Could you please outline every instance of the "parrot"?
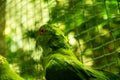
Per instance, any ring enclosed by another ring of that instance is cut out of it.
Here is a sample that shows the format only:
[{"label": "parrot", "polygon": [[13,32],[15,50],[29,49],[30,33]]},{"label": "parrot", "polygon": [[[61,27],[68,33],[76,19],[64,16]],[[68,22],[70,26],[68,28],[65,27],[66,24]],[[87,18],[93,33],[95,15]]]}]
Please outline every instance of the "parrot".
[{"label": "parrot", "polygon": [[21,77],[15,72],[11,69],[8,62],[5,57],[4,57],[0,55],[0,80],[25,80]]},{"label": "parrot", "polygon": [[30,38],[34,39],[36,43],[35,44],[37,49],[39,49],[43,51],[42,54],[42,64],[44,69],[45,75],[46,80],[120,80],[120,79],[116,74],[115,77],[111,78],[109,74],[105,75],[107,72],[105,73],[99,70],[94,69],[90,67],[86,66],[81,62],[78,60],[74,53],[71,49],[68,38],[65,36],[63,31],[59,29],[59,27],[53,24],[43,24],[39,29],[35,30],[30,30],[26,32],[26,35]]}]

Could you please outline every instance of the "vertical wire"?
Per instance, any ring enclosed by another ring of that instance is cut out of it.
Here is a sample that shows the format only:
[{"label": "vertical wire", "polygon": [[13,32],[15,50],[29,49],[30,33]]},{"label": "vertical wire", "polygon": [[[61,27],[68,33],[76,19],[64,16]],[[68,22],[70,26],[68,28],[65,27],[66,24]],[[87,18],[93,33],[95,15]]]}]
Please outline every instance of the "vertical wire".
[{"label": "vertical wire", "polygon": [[[95,57],[93,51],[94,53],[93,48],[94,48],[93,45],[95,43],[92,43],[92,40],[88,41],[90,42],[90,48],[92,48],[92,54],[93,52],[92,56],[93,60]],[[92,34],[91,36],[90,32],[88,32],[88,37],[89,35],[90,39],[92,39]],[[94,4],[94,0],[91,0],[93,4]],[[91,8],[94,10],[94,7]]]},{"label": "vertical wire", "polygon": [[[103,45],[102,49],[103,51],[103,55],[107,54],[105,53],[105,49]],[[109,64],[107,62],[107,58],[105,56],[105,64]],[[98,32],[99,33],[100,31],[98,27],[96,27],[96,28]],[[104,44],[104,40],[102,39],[100,40],[102,40],[101,44]],[[98,19],[97,21],[97,26],[98,24]],[[97,36],[101,37],[99,35]],[[100,5],[100,4],[99,3],[99,5]],[[102,4],[101,3],[101,5],[102,5]],[[96,10],[96,9],[95,8],[95,10]],[[102,55],[102,54],[101,53],[101,55]],[[104,57],[103,56],[103,58],[104,58]],[[101,67],[101,66],[100,65],[100,67]]]},{"label": "vertical wire", "polygon": [[42,13],[43,13],[42,1],[43,0],[40,0],[40,17],[41,15],[40,23],[43,24],[43,17]]},{"label": "vertical wire", "polygon": [[[83,52],[82,47],[79,39],[77,39],[79,48],[80,48],[80,60],[84,65],[83,56],[84,55],[82,55],[84,51]],[[84,20],[85,18],[85,4],[84,0],[81,1],[81,2],[83,6],[82,9],[83,9],[82,13],[83,15]],[[87,24],[83,25],[86,26],[86,25]],[[84,45],[85,45],[85,44],[84,43]]]},{"label": "vertical wire", "polygon": [[[40,10],[40,18],[41,16],[40,21],[40,26],[43,25],[43,9],[42,4],[43,0],[40,0],[39,4],[40,8],[39,12]],[[42,75],[42,79],[44,80],[45,71],[44,64],[44,58],[43,53],[41,53],[42,55],[41,56],[40,63],[43,69],[42,71],[43,71]],[[38,50],[38,52],[39,52],[39,51]]]},{"label": "vertical wire", "polygon": [[[28,27],[28,26],[29,16],[28,18],[29,12],[28,8],[29,4],[29,0],[26,0],[26,6],[25,4],[26,9],[26,13],[25,14],[22,13],[23,9],[24,11],[24,6],[22,6],[22,2],[25,2],[21,0],[21,10],[22,8],[21,12],[21,16],[23,19],[23,16],[25,15],[25,20],[26,18],[25,22],[22,23],[27,25],[24,25]],[[30,41],[29,39],[27,43],[29,43],[29,49],[28,53],[25,54],[25,57],[25,58],[29,59],[30,56],[27,56],[26,58],[26,54],[27,55],[31,53],[30,50],[31,44],[30,46]],[[30,66],[31,68],[31,62],[27,64],[24,66],[29,67]],[[26,72],[29,73],[31,72]],[[28,79],[27,77],[26,79]],[[25,45],[25,44],[24,43],[24,45]],[[25,74],[26,74],[26,73],[25,72]]]},{"label": "vertical wire", "polygon": [[[35,24],[36,20],[36,4],[37,6],[36,1],[33,1],[32,3],[33,7],[34,11],[33,9],[33,15],[35,15],[31,18],[33,18],[33,24],[35,25],[33,25],[36,29],[36,22]],[[38,61],[37,62],[35,65],[37,70],[35,74],[34,72],[35,76],[35,79],[38,80],[39,80],[39,75],[38,77],[39,72],[38,74],[39,70]]]},{"label": "vertical wire", "polygon": [[120,14],[120,0],[117,0],[118,10]]},{"label": "vertical wire", "polygon": [[[120,14],[120,0],[116,0],[117,2],[118,14]],[[114,38],[114,35],[113,37],[115,42],[114,41],[115,45],[114,43],[115,47],[115,51],[117,48],[117,40],[118,39]],[[118,67],[119,63],[119,59],[118,54],[116,54],[116,59],[117,63],[116,63]],[[117,52],[116,51],[116,53],[117,53]]]},{"label": "vertical wire", "polygon": [[[85,20],[84,21],[86,21],[85,10],[87,9],[85,7],[83,8],[83,16]],[[93,53],[92,47],[93,48],[93,44],[91,40],[87,42],[88,42]],[[92,37],[89,31],[87,32],[87,36],[89,37],[89,39],[92,39]],[[89,26],[89,25],[85,24],[85,26],[87,30],[87,27],[86,26]],[[93,59],[95,57],[94,54],[92,56]],[[91,0],[92,2],[94,2],[94,0]],[[83,5],[85,6],[85,3]],[[88,28],[90,28],[88,27]],[[88,62],[89,62],[89,61]]]},{"label": "vertical wire", "polygon": [[4,33],[6,20],[5,18],[6,14],[5,10],[6,6],[6,0],[2,0],[1,2],[0,0],[0,27],[1,25],[0,30],[1,28],[0,33],[0,40],[1,40],[0,44],[0,48],[1,52],[0,50],[1,53],[0,54],[4,56],[7,55],[5,54],[6,52],[5,48],[6,50],[5,42],[5,38]]},{"label": "vertical wire", "polygon": [[[108,23],[108,27],[110,27],[110,18],[109,18],[109,13],[108,14],[107,3],[106,3],[106,0],[104,0],[104,8],[105,8],[105,11],[107,16],[107,23]],[[109,71],[110,70],[110,67],[109,66],[107,66]],[[106,58],[107,62],[108,62],[107,58]],[[108,55],[109,53],[107,53]],[[111,29],[109,28],[109,29]],[[108,57],[106,56],[106,57]]]},{"label": "vertical wire", "polygon": [[[106,2],[108,1],[104,0],[104,3],[105,7],[104,5],[107,17],[107,22],[109,26],[110,33],[112,40],[113,38],[114,44],[114,49],[116,49],[116,43],[115,45],[116,41],[115,43],[116,40],[113,35],[112,33],[112,29],[111,26],[112,26],[110,22],[110,18],[109,11],[107,8],[107,3]],[[108,66],[109,70],[112,70],[110,66]],[[109,53],[108,52],[108,54],[109,54]],[[117,61],[118,63],[118,60]]]},{"label": "vertical wire", "polygon": [[[36,12],[35,14],[36,10],[36,3],[35,5],[36,1],[35,1],[33,2],[32,3],[33,7],[34,11],[33,9],[33,15],[35,15],[31,18],[33,18],[33,22],[35,23],[32,24],[35,24],[36,20]],[[35,74],[35,79],[38,80],[39,80],[38,74],[39,68],[39,66],[36,66],[37,71],[35,71],[37,72],[33,74]],[[38,61],[37,63],[34,65],[38,65]],[[36,26],[34,25],[33,26],[36,28]]]},{"label": "vertical wire", "polygon": [[[114,37],[114,34],[112,34],[114,42],[114,50],[116,51],[115,55],[116,54],[115,58],[116,56],[115,60],[116,58],[116,65],[117,67],[119,63],[119,59],[117,51],[116,52],[117,46],[117,38]],[[116,14],[120,14],[120,0],[117,0],[117,5],[118,3],[117,9],[118,7],[118,13]],[[111,32],[112,32],[112,31],[111,30]]]},{"label": "vertical wire", "polygon": [[50,20],[50,15],[51,13],[50,8],[49,1],[47,0],[47,6],[48,10],[49,22]]}]

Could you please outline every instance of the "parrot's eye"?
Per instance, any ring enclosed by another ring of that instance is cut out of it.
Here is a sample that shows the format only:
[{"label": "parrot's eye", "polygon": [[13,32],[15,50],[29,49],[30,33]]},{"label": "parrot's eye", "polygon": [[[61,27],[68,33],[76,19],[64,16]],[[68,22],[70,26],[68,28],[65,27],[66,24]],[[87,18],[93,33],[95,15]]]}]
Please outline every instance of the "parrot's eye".
[{"label": "parrot's eye", "polygon": [[41,30],[40,28],[38,32],[40,36],[41,35],[46,31],[42,29]]}]

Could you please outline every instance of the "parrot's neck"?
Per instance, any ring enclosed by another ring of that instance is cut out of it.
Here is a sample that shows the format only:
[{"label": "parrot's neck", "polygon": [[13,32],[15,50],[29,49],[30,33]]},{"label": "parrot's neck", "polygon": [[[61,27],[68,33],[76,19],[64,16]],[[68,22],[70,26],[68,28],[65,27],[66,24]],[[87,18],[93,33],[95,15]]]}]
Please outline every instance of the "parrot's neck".
[{"label": "parrot's neck", "polygon": [[[50,60],[51,56],[58,55],[73,55],[72,51],[70,50],[70,46],[67,41],[68,40],[62,40],[58,38],[57,39],[59,40],[56,40],[55,36],[53,39],[52,37],[52,41],[51,39],[49,43],[45,43],[45,44],[41,46],[43,50],[43,54],[42,52],[43,58],[43,64],[44,68],[45,66],[49,61],[49,58]],[[56,58],[57,58],[57,57],[56,56]]]},{"label": "parrot's neck", "polygon": [[71,54],[69,55],[73,54],[73,53],[70,48],[63,47],[55,49],[52,48],[47,46],[48,47],[44,46],[46,47],[42,47],[43,51],[43,55],[44,57],[48,57],[55,54],[59,54],[58,53],[62,55],[66,55],[67,53],[67,55]]},{"label": "parrot's neck", "polygon": [[[47,64],[48,64],[49,60],[51,60],[53,58],[59,58],[59,56],[68,56],[76,57],[74,54],[70,49],[62,48],[55,50],[47,47],[45,48],[44,46],[43,51],[43,55],[42,59],[43,63],[42,64],[44,69]],[[58,56],[56,56],[57,54]],[[53,57],[54,56],[56,57]],[[78,58],[76,58],[76,59],[77,59]]]},{"label": "parrot's neck", "polygon": [[49,56],[49,54],[53,51],[52,48],[48,47],[44,46],[46,47],[42,47],[43,51],[43,56],[46,57],[44,56]]}]

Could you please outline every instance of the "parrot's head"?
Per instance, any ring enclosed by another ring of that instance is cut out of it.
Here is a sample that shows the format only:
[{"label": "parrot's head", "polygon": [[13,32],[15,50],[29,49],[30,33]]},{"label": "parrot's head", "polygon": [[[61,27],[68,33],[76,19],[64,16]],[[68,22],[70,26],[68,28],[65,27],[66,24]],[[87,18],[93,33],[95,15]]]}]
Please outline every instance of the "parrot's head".
[{"label": "parrot's head", "polygon": [[36,31],[32,31],[28,33],[30,36],[30,37],[35,39],[36,43],[36,47],[39,47],[40,46],[44,49],[49,47],[50,48],[53,50],[56,50],[60,48],[69,48],[68,39],[64,36],[63,32],[59,29],[60,28],[54,25],[50,25],[46,24],[42,26]]}]

